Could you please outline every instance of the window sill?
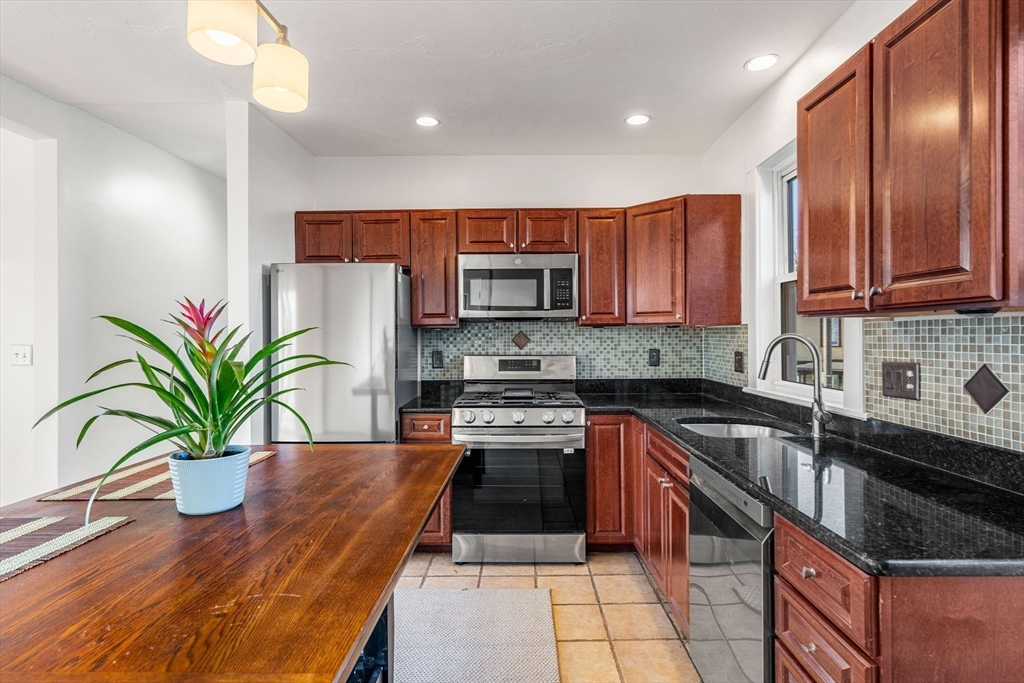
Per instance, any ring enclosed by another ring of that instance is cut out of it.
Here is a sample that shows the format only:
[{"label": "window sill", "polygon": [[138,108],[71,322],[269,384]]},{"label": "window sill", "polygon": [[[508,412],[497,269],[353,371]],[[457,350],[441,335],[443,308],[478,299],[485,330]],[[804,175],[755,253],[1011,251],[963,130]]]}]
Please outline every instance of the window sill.
[{"label": "window sill", "polygon": [[[754,395],[777,400],[806,407],[811,407],[812,400],[808,398],[791,394],[748,387],[744,387],[742,391]],[[830,412],[852,418],[863,420],[869,419],[871,415],[863,411],[851,409],[839,404],[825,400],[825,407]]]}]

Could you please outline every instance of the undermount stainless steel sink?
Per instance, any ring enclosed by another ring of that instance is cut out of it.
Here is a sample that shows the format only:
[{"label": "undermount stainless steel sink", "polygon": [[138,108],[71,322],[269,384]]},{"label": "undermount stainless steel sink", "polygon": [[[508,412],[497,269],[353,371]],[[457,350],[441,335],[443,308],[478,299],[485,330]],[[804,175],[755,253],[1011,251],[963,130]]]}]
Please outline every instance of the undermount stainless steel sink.
[{"label": "undermount stainless steel sink", "polygon": [[719,438],[730,438],[737,439],[782,437],[793,436],[796,434],[789,431],[762,425],[738,423],[690,423],[678,422],[681,426],[704,436]]}]

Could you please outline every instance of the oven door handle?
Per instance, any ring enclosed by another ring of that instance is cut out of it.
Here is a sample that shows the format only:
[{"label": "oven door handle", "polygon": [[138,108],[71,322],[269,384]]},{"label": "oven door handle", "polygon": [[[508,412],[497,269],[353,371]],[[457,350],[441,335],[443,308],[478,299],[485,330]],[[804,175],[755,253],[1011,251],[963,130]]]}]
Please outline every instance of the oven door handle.
[{"label": "oven door handle", "polygon": [[480,444],[501,444],[514,443],[521,444],[525,443],[534,444],[566,444],[566,447],[571,447],[575,444],[577,445],[584,440],[585,434],[563,435],[492,435],[476,434],[464,435],[452,433],[452,444],[475,445],[479,447]]}]

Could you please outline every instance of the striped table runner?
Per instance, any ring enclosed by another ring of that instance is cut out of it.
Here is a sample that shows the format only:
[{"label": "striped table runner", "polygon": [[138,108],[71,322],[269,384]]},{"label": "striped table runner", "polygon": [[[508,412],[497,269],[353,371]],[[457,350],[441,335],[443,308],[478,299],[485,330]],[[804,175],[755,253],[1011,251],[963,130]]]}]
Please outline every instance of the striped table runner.
[{"label": "striped table runner", "polygon": [[[166,462],[166,456],[162,456],[131,467],[119,470],[108,478],[97,500],[105,501],[118,500],[174,500],[169,468]],[[74,500],[87,501],[101,477],[71,486],[40,499],[45,502]],[[257,451],[250,454],[249,466],[253,465],[275,455],[275,451]]]},{"label": "striped table runner", "polygon": [[95,518],[86,528],[79,519],[70,520],[65,517],[21,518],[0,518],[0,582],[7,579],[132,521],[128,516]]}]

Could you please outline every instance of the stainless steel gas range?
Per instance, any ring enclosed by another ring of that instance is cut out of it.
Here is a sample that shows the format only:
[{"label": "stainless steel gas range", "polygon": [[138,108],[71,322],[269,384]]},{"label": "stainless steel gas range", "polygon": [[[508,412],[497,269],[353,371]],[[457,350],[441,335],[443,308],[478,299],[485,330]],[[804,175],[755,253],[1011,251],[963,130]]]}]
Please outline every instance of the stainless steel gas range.
[{"label": "stainless steel gas range", "polygon": [[576,366],[574,356],[465,356],[464,363],[465,392],[455,401],[452,416],[452,442],[467,445],[467,453],[452,482],[453,562],[585,562],[586,501],[585,410],[575,391]]}]

